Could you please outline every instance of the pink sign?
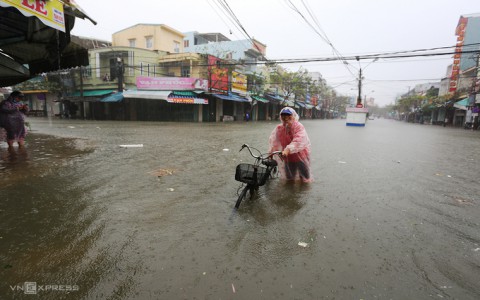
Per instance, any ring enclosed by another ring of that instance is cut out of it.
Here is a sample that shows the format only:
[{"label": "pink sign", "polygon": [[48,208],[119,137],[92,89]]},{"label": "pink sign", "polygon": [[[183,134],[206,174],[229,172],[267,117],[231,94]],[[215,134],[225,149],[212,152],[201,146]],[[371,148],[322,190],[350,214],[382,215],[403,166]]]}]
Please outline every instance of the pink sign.
[{"label": "pink sign", "polygon": [[208,80],[204,79],[193,78],[185,77],[137,77],[136,80],[137,89],[148,90],[201,90],[208,91]]}]

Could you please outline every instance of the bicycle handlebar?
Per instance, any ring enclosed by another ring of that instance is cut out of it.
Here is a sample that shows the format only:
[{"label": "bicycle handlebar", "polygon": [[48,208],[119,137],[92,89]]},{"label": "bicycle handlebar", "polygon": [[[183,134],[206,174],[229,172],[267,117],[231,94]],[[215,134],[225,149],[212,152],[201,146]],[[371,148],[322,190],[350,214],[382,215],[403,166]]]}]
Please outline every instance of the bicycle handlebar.
[{"label": "bicycle handlebar", "polygon": [[[280,158],[282,158],[282,151],[275,151],[267,155],[267,153],[263,154],[257,149],[249,146],[250,145],[244,144],[243,144],[239,152],[240,152],[245,148],[247,148],[252,157],[256,158],[257,159],[264,159],[273,157],[275,155],[279,155]],[[257,156],[252,153],[251,149],[257,150],[260,154]]]}]

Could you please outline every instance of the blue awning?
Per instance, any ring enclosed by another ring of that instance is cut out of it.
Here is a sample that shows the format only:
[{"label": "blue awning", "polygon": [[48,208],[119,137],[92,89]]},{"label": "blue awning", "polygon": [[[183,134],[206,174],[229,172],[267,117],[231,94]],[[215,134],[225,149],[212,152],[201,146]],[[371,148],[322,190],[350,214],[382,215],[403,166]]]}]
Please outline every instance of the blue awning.
[{"label": "blue awning", "polygon": [[116,92],[118,93],[113,93],[106,97],[101,99],[100,102],[119,102],[123,100],[124,98],[123,93],[121,92]]},{"label": "blue awning", "polygon": [[249,102],[248,99],[238,96],[237,96],[233,94],[229,95],[219,94],[213,94],[213,96],[219,99],[224,100],[234,101],[241,102]]}]

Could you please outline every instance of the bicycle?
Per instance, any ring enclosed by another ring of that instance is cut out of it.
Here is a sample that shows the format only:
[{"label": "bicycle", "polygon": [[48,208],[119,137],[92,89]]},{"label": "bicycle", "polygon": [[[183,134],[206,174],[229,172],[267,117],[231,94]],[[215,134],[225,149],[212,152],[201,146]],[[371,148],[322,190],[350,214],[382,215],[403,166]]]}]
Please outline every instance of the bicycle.
[{"label": "bicycle", "polygon": [[[239,196],[234,207],[237,209],[242,201],[246,196],[248,190],[250,193],[250,199],[259,188],[259,187],[264,185],[277,171],[277,167],[278,163],[273,159],[274,154],[282,158],[282,151],[276,151],[272,153],[266,153],[262,154],[258,149],[251,147],[244,143],[241,147],[240,152],[246,147],[255,161],[253,164],[243,163],[237,165],[235,175],[235,180],[246,184]],[[258,151],[259,155],[254,155],[251,149]]]}]

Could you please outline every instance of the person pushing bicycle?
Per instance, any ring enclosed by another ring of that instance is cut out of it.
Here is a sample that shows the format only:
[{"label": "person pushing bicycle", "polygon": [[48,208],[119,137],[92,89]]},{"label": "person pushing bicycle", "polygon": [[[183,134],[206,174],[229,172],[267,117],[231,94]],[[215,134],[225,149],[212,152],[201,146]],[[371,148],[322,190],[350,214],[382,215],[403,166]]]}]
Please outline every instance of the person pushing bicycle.
[{"label": "person pushing bicycle", "polygon": [[303,125],[299,121],[299,116],[293,108],[285,107],[280,112],[280,116],[281,124],[277,125],[270,135],[269,140],[270,153],[277,151],[282,151],[283,160],[278,160],[279,169],[281,178],[289,181],[300,180],[303,182],[313,182],[313,177],[310,170],[310,148],[311,144],[307,133]]}]

